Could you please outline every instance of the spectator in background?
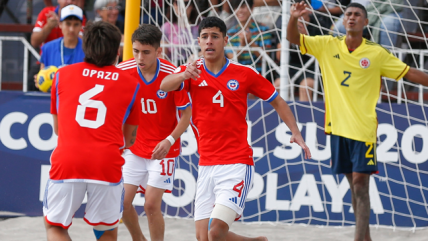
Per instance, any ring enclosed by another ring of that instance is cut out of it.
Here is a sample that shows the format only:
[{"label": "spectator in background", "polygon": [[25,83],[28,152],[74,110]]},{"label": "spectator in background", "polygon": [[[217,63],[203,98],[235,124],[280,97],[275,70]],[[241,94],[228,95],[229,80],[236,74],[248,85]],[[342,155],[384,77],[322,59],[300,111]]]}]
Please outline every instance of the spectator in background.
[{"label": "spectator in background", "polygon": [[[315,20],[316,18],[323,29],[324,34],[328,34],[330,28],[334,23],[338,17],[342,15],[344,11],[343,9],[352,1],[348,0],[323,0],[321,4],[320,5],[320,0],[315,1],[311,2],[313,9],[316,10],[314,13]],[[297,1],[295,2],[299,2],[301,1]]]},{"label": "spectator in background", "polygon": [[55,66],[59,68],[71,64],[83,62],[85,55],[83,51],[82,42],[81,38],[79,38],[79,34],[82,28],[83,12],[77,5],[69,5],[61,9],[61,17],[59,25],[64,36],[49,42],[42,46],[42,53],[40,61],[40,69],[42,69],[46,66]]},{"label": "spectator in background", "polygon": [[94,4],[94,10],[98,16],[95,19],[95,21],[100,21],[107,22],[118,27],[122,35],[121,44],[119,50],[119,62],[123,61],[122,60],[123,54],[123,46],[124,36],[123,38],[124,30],[124,22],[118,20],[119,13],[121,9],[121,7],[118,0],[96,0]]},{"label": "spectator in background", "polygon": [[[403,9],[403,0],[390,0],[386,2],[375,1],[373,2],[361,0],[354,0],[351,2],[357,2],[365,6],[368,14],[369,26],[371,35],[371,39],[375,42],[380,44],[383,46],[390,48],[397,45],[397,39],[398,35],[394,32],[400,32],[402,28],[400,22],[401,12]],[[344,28],[343,21],[344,16],[342,15],[332,28],[333,29],[337,30],[337,32],[344,34],[346,33],[346,29]]]},{"label": "spectator in background", "polygon": [[143,23],[148,24],[152,24],[161,26],[163,22],[162,9],[163,9],[164,1],[162,0],[146,0],[142,2],[144,3],[143,7],[142,12]]},{"label": "spectator in background", "polygon": [[233,13],[228,0],[209,0],[209,6],[213,8],[211,10],[208,15],[209,16],[216,16],[223,20],[226,24],[226,28],[229,29],[234,26],[238,23],[234,14]]},{"label": "spectator in background", "polygon": [[[268,31],[270,30],[265,25],[257,23],[253,20],[251,14],[253,7],[253,0],[242,1],[240,0],[231,0],[232,5],[239,23],[227,31],[230,45],[236,47],[260,47],[265,50],[271,48],[271,35]],[[240,63],[244,65],[251,65],[255,67],[257,71],[261,72],[261,61],[257,60],[260,56],[259,51],[237,50],[225,50],[228,59],[236,59]]]},{"label": "spectator in background", "polygon": [[[76,0],[76,5],[82,9],[83,10],[85,4],[85,0]],[[53,0],[43,0],[43,1],[46,7],[47,6],[53,6],[52,1]]]},{"label": "spectator in background", "polygon": [[102,21],[110,23],[118,27],[122,34],[123,36],[124,32],[124,22],[118,20],[119,13],[121,9],[120,5],[118,5],[119,1],[117,0],[96,0],[94,4],[94,10],[98,16],[95,19],[95,21]]},{"label": "spectator in background", "polygon": [[[194,0],[184,0],[184,4],[186,9],[186,15],[188,22],[190,26],[190,34],[188,29],[178,23],[181,13],[178,6],[178,0],[173,0],[173,11],[171,11],[170,21],[167,22],[162,25],[161,30],[163,33],[163,43],[170,44],[178,45],[183,44],[193,44],[199,35],[198,30],[198,25],[196,22],[198,19],[198,12],[195,6]],[[167,57],[170,61],[176,59],[181,62],[178,64],[184,64],[189,56],[192,54],[190,49],[186,48],[179,48],[176,47],[172,48],[165,48],[165,53]],[[176,49],[180,49],[182,51],[172,52],[178,50]]]},{"label": "spectator in background", "polygon": [[[310,101],[312,94],[312,90],[314,86],[315,77],[314,76],[315,66],[314,62],[304,71],[295,79],[294,85],[299,85],[299,101]],[[289,51],[289,71],[290,81],[295,76],[300,69],[309,61],[311,57],[307,55],[302,55],[299,50],[299,46],[294,44],[290,44],[290,49],[296,50],[298,51]],[[298,27],[299,33],[306,35],[313,36],[322,34],[319,28],[307,23],[317,24],[316,23],[310,12],[306,12],[302,15],[303,21],[298,21]],[[279,43],[277,47],[278,51],[276,52],[276,56],[277,60],[280,60],[281,50],[281,44]],[[276,88],[280,88],[280,78],[276,78],[274,84]]]},{"label": "spectator in background", "polygon": [[[38,48],[43,44],[63,36],[60,28],[59,27],[59,21],[61,17],[60,14],[62,9],[66,6],[72,4],[77,5],[78,0],[58,0],[59,5],[55,7],[53,6],[45,7],[39,14],[34,28],[31,37],[31,43],[33,47]],[[82,24],[83,28],[87,18],[83,17]],[[83,30],[79,33],[82,34]]]}]

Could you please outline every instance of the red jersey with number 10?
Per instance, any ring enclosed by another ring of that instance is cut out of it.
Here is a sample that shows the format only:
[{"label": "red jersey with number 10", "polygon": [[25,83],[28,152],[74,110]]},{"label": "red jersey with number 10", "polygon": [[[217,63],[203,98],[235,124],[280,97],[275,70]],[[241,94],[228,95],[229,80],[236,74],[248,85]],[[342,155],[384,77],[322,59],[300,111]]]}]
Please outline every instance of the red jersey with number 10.
[{"label": "red jersey with number 10", "polygon": [[124,163],[120,150],[124,145],[124,140],[122,128],[123,124],[138,125],[140,104],[137,100],[140,86],[137,80],[123,71],[113,66],[98,67],[88,63],[79,63],[63,67],[56,72],[51,91],[51,113],[58,116],[58,144],[51,156],[51,162],[50,179],[63,182],[86,182],[104,184],[119,183],[122,178],[122,167]]},{"label": "red jersey with number 10", "polygon": [[[206,68],[204,59],[197,60],[197,67],[201,72],[200,77],[196,80],[189,79],[184,81],[181,86],[181,90],[189,91],[191,97],[192,105],[192,125],[198,140],[198,149],[200,156],[199,165],[218,165],[244,163],[243,164],[253,165],[252,150],[247,141],[247,133],[248,129],[246,120],[247,104],[247,94],[251,93],[270,103],[278,94],[272,84],[258,73],[254,68],[237,63],[226,59],[226,63],[219,73],[215,74]],[[187,64],[176,69],[175,73],[185,72]]]},{"label": "red jersey with number 10", "polygon": [[[152,153],[157,144],[170,135],[178,124],[178,110],[183,110],[190,106],[190,101],[187,92],[165,92],[160,90],[160,85],[163,79],[174,71],[176,67],[169,62],[163,59],[158,59],[156,73],[152,80],[148,81],[144,78],[134,58],[119,64],[117,67],[125,71],[136,78],[140,80],[141,89],[139,90],[141,98],[140,126],[138,132],[136,142],[130,149],[132,153],[146,159],[151,159]],[[173,144],[165,158],[172,158],[180,155],[181,146],[180,139],[177,139],[174,145]]]}]

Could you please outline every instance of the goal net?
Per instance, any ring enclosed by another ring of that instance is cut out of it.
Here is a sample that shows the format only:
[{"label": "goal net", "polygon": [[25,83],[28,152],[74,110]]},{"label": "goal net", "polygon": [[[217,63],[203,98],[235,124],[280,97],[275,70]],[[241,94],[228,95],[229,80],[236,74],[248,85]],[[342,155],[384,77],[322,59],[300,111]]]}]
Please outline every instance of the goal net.
[{"label": "goal net", "polygon": [[[251,41],[240,47],[239,40],[245,14],[238,12],[240,6],[250,4],[246,1],[222,0],[179,0],[149,1],[142,1],[142,22],[156,24],[163,32],[163,57],[178,66],[195,59],[199,54],[199,48],[197,44],[198,24],[205,16],[218,16],[224,20],[228,28],[229,43],[225,55],[242,63],[250,64],[275,85],[283,98],[287,100],[295,115],[304,138],[311,150],[313,158],[305,161],[300,147],[289,142],[291,134],[270,105],[249,95],[247,119],[248,123],[248,141],[253,147],[256,173],[253,186],[248,196],[241,222],[275,222],[329,225],[355,225],[351,202],[349,186],[343,175],[332,175],[330,168],[330,137],[324,134],[324,95],[321,74],[316,60],[311,56],[300,56],[297,46],[291,45],[286,41],[284,32],[289,16],[289,8],[294,1],[268,0],[254,0],[248,25],[251,32]],[[402,80],[398,82],[382,77],[382,87],[377,107],[378,121],[378,138],[377,157],[379,173],[371,176],[370,183],[371,217],[370,224],[383,226],[416,228],[428,226],[428,136],[427,107],[428,93],[427,88]],[[364,33],[365,37],[382,45],[410,66],[424,71],[428,70],[428,11],[427,2],[422,0],[358,0],[367,7],[370,23]],[[173,193],[164,195],[162,208],[165,215],[192,218],[199,156],[194,135],[190,129],[182,135],[182,153],[177,164]],[[302,19],[298,30],[309,35],[343,35],[342,14],[347,1],[326,0],[322,2],[313,0],[310,14]],[[137,197],[134,203],[138,211],[143,213],[144,197]]]}]

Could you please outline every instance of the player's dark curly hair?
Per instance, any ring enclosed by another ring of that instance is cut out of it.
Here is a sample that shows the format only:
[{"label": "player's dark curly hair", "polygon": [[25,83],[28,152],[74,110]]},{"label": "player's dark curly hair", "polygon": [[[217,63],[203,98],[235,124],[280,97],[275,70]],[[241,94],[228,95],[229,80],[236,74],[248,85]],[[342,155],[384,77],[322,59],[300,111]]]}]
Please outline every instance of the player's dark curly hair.
[{"label": "player's dark curly hair", "polygon": [[133,44],[136,40],[137,41],[142,44],[146,45],[150,45],[154,47],[156,50],[159,46],[160,48],[160,44],[162,37],[162,33],[159,28],[151,24],[143,24],[138,28],[136,29],[132,35],[132,42]]},{"label": "player's dark curly hair", "polygon": [[121,39],[121,33],[119,29],[115,26],[109,23],[100,21],[94,23],[90,22],[86,25],[84,29],[83,40],[83,48],[85,55],[84,61],[88,63],[94,64],[99,67],[101,67],[115,64],[118,54],[118,50],[120,45]]},{"label": "player's dark curly hair", "polygon": [[353,2],[348,5],[347,6],[345,10],[345,13],[347,9],[351,7],[353,7],[360,8],[363,12],[365,16],[366,19],[368,15],[367,12],[366,8],[362,5],[359,3]]},{"label": "player's dark curly hair", "polygon": [[199,25],[199,30],[198,28],[199,36],[203,29],[210,28],[214,27],[219,28],[220,31],[223,35],[224,38],[226,35],[227,29],[225,24],[224,21],[217,17],[213,16],[212,16],[204,19],[203,19]]}]

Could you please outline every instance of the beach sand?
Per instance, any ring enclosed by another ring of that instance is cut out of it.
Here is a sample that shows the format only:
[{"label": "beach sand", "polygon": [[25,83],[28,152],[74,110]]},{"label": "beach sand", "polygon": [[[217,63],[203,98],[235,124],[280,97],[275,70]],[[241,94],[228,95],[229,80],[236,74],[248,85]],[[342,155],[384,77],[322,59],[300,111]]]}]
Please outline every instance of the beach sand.
[{"label": "beach sand", "polygon": [[[310,241],[321,240],[336,241],[353,240],[353,235],[354,227],[335,227],[313,226],[293,224],[293,225],[279,223],[275,224],[267,223],[251,223],[247,224],[236,222],[232,225],[231,230],[239,234],[253,237],[265,235],[271,241],[293,240],[300,241]],[[42,217],[20,217],[18,218],[10,218],[0,222],[0,241],[36,241],[47,240]],[[385,240],[392,241],[417,241],[428,240],[428,229],[420,229],[415,231],[409,230],[394,230],[391,228],[381,227],[377,228],[373,226],[371,232],[373,241],[381,241]],[[164,218],[166,223],[165,240],[183,241],[196,240],[195,235],[194,223],[192,219],[168,218]],[[75,218],[72,225],[69,230],[70,235],[73,240],[96,241],[91,226],[87,225],[81,218]],[[131,238],[124,224],[120,224],[119,231],[118,240],[130,241]],[[140,217],[140,225],[146,237],[150,241],[147,221],[147,217]]]}]

